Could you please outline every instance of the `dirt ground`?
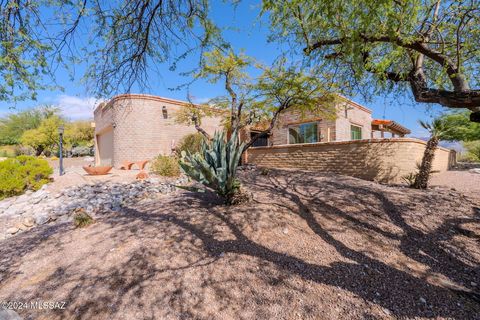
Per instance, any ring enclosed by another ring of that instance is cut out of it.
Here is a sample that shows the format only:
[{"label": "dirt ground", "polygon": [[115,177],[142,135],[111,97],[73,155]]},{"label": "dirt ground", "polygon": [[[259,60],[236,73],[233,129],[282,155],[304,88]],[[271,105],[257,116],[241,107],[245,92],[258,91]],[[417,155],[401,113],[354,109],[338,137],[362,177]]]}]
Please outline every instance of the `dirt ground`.
[{"label": "dirt ground", "polygon": [[69,224],[43,227],[6,240],[0,244],[0,301],[65,301],[65,309],[49,310],[19,310],[19,315],[31,319],[480,319],[480,211],[478,201],[446,188],[423,191],[381,185],[344,176],[306,172],[272,171],[266,176],[250,170],[242,175],[245,185],[255,195],[252,203],[226,208],[211,193],[196,193],[180,190],[176,194],[141,203],[124,211],[106,216],[87,228],[75,229]]}]

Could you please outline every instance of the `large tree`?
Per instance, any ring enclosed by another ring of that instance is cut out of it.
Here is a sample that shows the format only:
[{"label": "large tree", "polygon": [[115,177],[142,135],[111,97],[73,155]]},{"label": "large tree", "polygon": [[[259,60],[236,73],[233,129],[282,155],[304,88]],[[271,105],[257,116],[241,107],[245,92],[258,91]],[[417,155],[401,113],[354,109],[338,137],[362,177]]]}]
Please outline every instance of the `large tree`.
[{"label": "large tree", "polygon": [[144,86],[147,81],[147,72],[152,70],[157,63],[169,63],[173,69],[181,59],[196,52],[200,58],[203,50],[214,43],[222,47],[218,30],[208,17],[208,0],[147,1],[143,0],[122,1],[84,0],[75,1],[65,0],[5,0],[0,2],[0,100],[10,101],[24,99],[35,99],[39,90],[60,87],[55,80],[55,71],[60,65],[68,69],[78,63],[84,63],[87,67],[85,78],[90,90],[97,95],[108,95],[120,91],[125,92],[135,85]]},{"label": "large tree", "polygon": [[439,0],[425,0],[385,1],[371,0],[359,1],[355,0],[335,1],[300,0],[263,0],[263,9],[271,21],[273,38],[291,41],[293,50],[300,48],[310,61],[324,70],[329,70],[336,75],[333,81],[344,83],[346,89],[357,87],[369,89],[373,87],[375,92],[397,90],[401,91],[409,87],[416,101],[423,103],[434,103],[453,108],[467,108],[473,111],[471,119],[480,122],[480,2],[476,0],[445,1]]}]

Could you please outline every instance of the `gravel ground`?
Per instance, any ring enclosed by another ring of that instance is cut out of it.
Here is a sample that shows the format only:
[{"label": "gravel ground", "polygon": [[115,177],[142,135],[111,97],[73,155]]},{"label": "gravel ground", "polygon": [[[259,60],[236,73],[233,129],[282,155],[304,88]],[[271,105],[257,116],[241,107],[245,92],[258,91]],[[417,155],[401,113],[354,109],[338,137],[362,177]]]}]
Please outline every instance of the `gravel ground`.
[{"label": "gravel ground", "polygon": [[475,168],[479,168],[480,165],[476,165],[474,166],[470,166],[464,169],[458,169],[444,172],[433,175],[431,179],[431,186],[443,186],[453,188],[471,196],[480,198],[480,173],[475,173],[469,170]]},{"label": "gravel ground", "polygon": [[87,228],[75,230],[69,223],[39,228],[0,242],[0,301],[66,301],[65,310],[19,310],[19,315],[30,319],[480,319],[480,212],[478,201],[446,187],[423,191],[382,185],[344,176],[307,172],[271,171],[267,176],[253,170],[241,173],[246,186],[254,195],[252,203],[226,208],[211,194],[180,191],[175,195],[137,204],[126,210],[106,216]]}]

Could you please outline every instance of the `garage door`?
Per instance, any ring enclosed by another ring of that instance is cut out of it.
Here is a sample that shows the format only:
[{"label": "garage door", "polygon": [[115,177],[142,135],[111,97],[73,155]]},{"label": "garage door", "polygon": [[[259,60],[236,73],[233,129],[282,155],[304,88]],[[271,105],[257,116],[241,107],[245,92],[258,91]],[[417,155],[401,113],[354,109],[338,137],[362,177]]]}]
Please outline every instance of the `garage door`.
[{"label": "garage door", "polygon": [[111,128],[106,131],[98,135],[97,134],[97,139],[98,149],[99,155],[100,165],[113,165],[113,128]]}]

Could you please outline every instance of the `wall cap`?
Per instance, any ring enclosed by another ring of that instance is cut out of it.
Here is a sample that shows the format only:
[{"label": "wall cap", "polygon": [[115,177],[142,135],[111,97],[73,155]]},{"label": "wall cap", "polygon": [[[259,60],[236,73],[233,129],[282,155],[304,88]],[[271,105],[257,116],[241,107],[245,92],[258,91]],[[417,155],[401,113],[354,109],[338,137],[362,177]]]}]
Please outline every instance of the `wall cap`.
[{"label": "wall cap", "polygon": [[[285,144],[270,146],[254,147],[250,147],[249,150],[264,150],[286,148],[308,148],[328,145],[332,145],[357,144],[382,143],[414,143],[421,144],[426,146],[427,142],[419,139],[411,138],[386,138],[382,139],[368,139],[345,141],[321,142],[314,143],[294,144]],[[444,148],[439,146],[438,149],[449,152],[454,151],[453,149]]]}]

